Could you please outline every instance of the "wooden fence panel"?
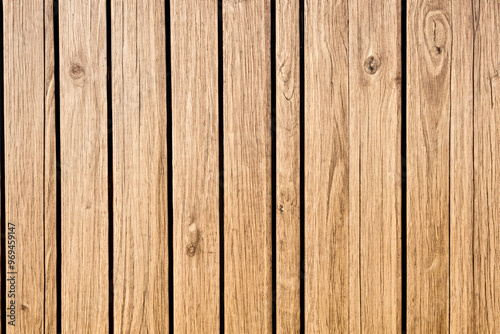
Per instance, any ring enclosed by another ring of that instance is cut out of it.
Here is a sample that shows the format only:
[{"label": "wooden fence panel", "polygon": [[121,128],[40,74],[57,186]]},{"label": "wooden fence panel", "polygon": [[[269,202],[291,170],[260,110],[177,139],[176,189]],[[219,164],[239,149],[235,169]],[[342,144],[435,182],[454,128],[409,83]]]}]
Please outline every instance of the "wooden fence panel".
[{"label": "wooden fence panel", "polygon": [[349,131],[348,66],[349,62],[348,47],[348,10],[347,3],[343,1],[322,2],[305,0],[305,59],[305,125],[305,178],[304,182],[305,194],[305,333],[329,332],[347,332],[349,316],[349,245],[348,241],[349,215]]},{"label": "wooden fence panel", "polygon": [[[348,299],[351,308],[360,307],[360,332],[397,333],[402,332],[401,319],[402,296],[401,283],[401,142],[401,30],[400,2],[396,0],[377,2],[358,1],[349,1],[349,125],[351,130],[349,140],[350,169],[358,169],[356,177],[350,180],[348,192],[351,201],[360,201],[348,209],[357,210],[356,219],[348,220],[350,234],[359,240],[359,293],[354,294],[360,299]],[[358,189],[351,193],[351,186]],[[357,289],[356,285],[348,288]]]},{"label": "wooden fence panel", "polygon": [[271,333],[272,318],[271,205],[271,86],[270,47],[270,1],[243,1],[223,0],[223,103],[224,189],[224,296],[225,329],[227,333]]},{"label": "wooden fence panel", "polygon": [[3,48],[3,102],[0,172],[0,214],[2,221],[0,332],[5,333],[125,333],[132,332],[247,333],[500,332],[500,225],[500,132],[500,5],[494,1],[466,0],[313,1],[203,0],[87,0],[3,1],[1,7]]},{"label": "wooden fence panel", "polygon": [[44,46],[45,54],[44,72],[45,76],[45,117],[44,122],[45,126],[44,149],[44,235],[45,244],[44,246],[45,260],[45,284],[44,288],[45,294],[45,313],[44,329],[46,333],[52,333],[57,332],[57,327],[58,309],[57,298],[60,293],[57,284],[57,262],[58,252],[57,241],[58,237],[57,232],[57,172],[56,143],[56,105],[55,97],[56,93],[55,76],[54,29],[54,5],[52,0],[44,0],[44,30],[45,42]]},{"label": "wooden fence panel", "polygon": [[475,326],[474,331],[478,333],[494,333],[500,331],[500,285],[498,281],[500,274],[500,158],[500,64],[499,60],[500,48],[500,3],[493,1],[484,1],[474,0],[474,7],[474,145],[474,241],[474,288]]},{"label": "wooden fence panel", "polygon": [[222,43],[218,38],[218,1],[197,0],[193,1],[175,0],[170,2],[171,26],[172,92],[173,199],[174,233],[174,331],[181,333],[218,333],[220,326],[219,274],[220,270],[219,227],[219,187],[224,185],[219,184],[219,123],[218,88],[218,43]]},{"label": "wooden fence panel", "polygon": [[114,331],[118,333],[144,333],[148,332],[167,333],[169,328],[168,309],[168,263],[167,164],[167,113],[165,40],[165,9],[163,1],[113,0],[111,4],[112,44],[111,74],[112,78],[113,181],[113,265]]},{"label": "wooden fence panel", "polygon": [[300,153],[301,132],[300,110],[301,94],[300,79],[300,6],[298,1],[279,0],[275,2],[276,46],[276,118],[275,122],[276,132],[276,266],[276,320],[278,333],[300,333],[301,310],[300,299],[301,263],[301,227],[300,166],[301,162]]},{"label": "wooden fence panel", "polygon": [[4,93],[5,175],[5,242],[6,270],[4,278],[6,282],[6,304],[2,308],[6,311],[7,333],[41,332],[44,328],[44,267],[45,263],[44,250],[44,131],[45,105],[44,64],[44,3],[39,1],[3,1],[4,63]]},{"label": "wooden fence panel", "polygon": [[93,0],[89,1],[59,1],[60,109],[61,205],[61,315],[62,331],[66,333],[82,332],[105,333],[109,332],[109,278],[108,227],[109,223],[108,200],[107,95],[106,83],[107,75],[106,48],[106,7],[104,1]]},{"label": "wooden fence panel", "polygon": [[408,180],[408,235],[408,332],[444,332],[448,330],[449,308],[449,218],[450,114],[450,77],[451,55],[451,1],[438,2],[413,0],[408,2],[408,88],[407,110]]},{"label": "wooden fence panel", "polygon": [[451,102],[450,125],[450,251],[450,308],[449,329],[450,333],[474,333],[474,323],[473,286],[474,282],[473,259],[473,200],[474,196],[473,155],[473,52],[473,14],[472,1],[453,1],[451,22],[453,42],[451,50]]}]

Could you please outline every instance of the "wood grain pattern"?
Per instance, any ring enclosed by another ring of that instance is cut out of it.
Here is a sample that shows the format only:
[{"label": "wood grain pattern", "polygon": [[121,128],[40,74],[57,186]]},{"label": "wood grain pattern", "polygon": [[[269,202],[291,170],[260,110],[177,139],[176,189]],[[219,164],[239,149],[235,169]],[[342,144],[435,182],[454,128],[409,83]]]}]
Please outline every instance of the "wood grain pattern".
[{"label": "wood grain pattern", "polygon": [[[349,140],[349,154],[359,154],[359,162],[351,160],[350,169],[359,168],[359,185],[349,182],[349,189],[359,187],[359,192],[354,200],[359,200],[359,221],[349,221],[349,227],[359,222],[360,296],[361,332],[372,333],[398,333],[402,331],[401,314],[401,178],[401,45],[400,2],[396,0],[377,2],[360,1],[349,1],[349,105],[350,127],[358,127],[358,135]],[[358,302],[358,300],[349,299],[349,304]],[[358,148],[359,153],[351,152]],[[359,143],[352,143],[355,138]]]},{"label": "wood grain pattern", "polygon": [[472,0],[452,1],[452,17],[451,22],[453,42],[451,52],[451,103],[450,138],[450,299],[450,316],[449,333],[474,333],[474,313],[473,300],[474,296],[473,245],[473,195],[473,83],[473,15]]},{"label": "wood grain pattern", "polygon": [[45,128],[44,157],[44,221],[45,251],[45,313],[44,329],[46,333],[53,333],[57,332],[57,317],[59,310],[57,308],[57,297],[58,293],[57,286],[57,258],[58,254],[57,249],[57,172],[56,157],[55,86],[54,29],[54,5],[52,0],[44,0],[44,29],[45,42],[44,46],[45,54],[45,115],[44,124]]},{"label": "wood grain pattern", "polygon": [[447,332],[449,324],[449,210],[450,198],[449,194],[450,140],[450,89],[451,37],[451,1],[411,0],[408,4],[408,30],[407,69],[408,85],[407,110],[407,161],[408,181],[407,195],[408,219],[407,223],[408,271],[408,332],[438,333]]},{"label": "wood grain pattern", "polygon": [[112,80],[113,167],[113,257],[114,332],[119,333],[167,333],[169,326],[168,309],[168,256],[167,173],[166,68],[165,9],[163,1],[113,0],[111,4]]},{"label": "wood grain pattern", "polygon": [[174,331],[181,333],[218,333],[220,328],[219,271],[220,252],[219,247],[219,156],[218,59],[218,3],[214,0],[198,0],[194,1],[174,0],[170,2],[171,22],[172,96],[173,167],[174,261]]},{"label": "wood grain pattern", "polygon": [[346,1],[321,2],[305,0],[305,172],[305,333],[348,332],[348,318],[349,258],[348,249],[349,197],[348,114],[348,10]]},{"label": "wood grain pattern", "polygon": [[277,279],[276,294],[276,320],[278,333],[299,333],[301,328],[300,319],[300,277],[301,273],[300,262],[300,128],[300,24],[299,1],[280,0],[275,3],[276,17],[276,168],[276,201],[277,205],[276,230],[276,275]]},{"label": "wood grain pattern", "polygon": [[44,328],[44,151],[44,23],[44,4],[40,1],[3,1],[4,65],[4,106],[5,138],[5,165],[6,265],[7,305],[13,305],[16,310],[7,312],[7,324],[6,333],[17,333],[42,332]]},{"label": "wood grain pattern", "polygon": [[223,9],[223,50],[224,82],[223,86],[224,178],[224,238],[225,246],[224,263],[225,333],[270,333],[272,329],[272,302],[271,223],[271,81],[270,54],[270,1],[246,0],[224,0],[222,5]]},{"label": "wood grain pattern", "polygon": [[494,333],[500,331],[500,285],[497,280],[500,275],[500,206],[500,90],[500,65],[498,56],[500,52],[500,4],[496,1],[476,1],[474,3],[474,195],[474,302],[476,322],[474,331],[478,333]]},{"label": "wood grain pattern", "polygon": [[82,332],[105,333],[109,332],[109,310],[108,227],[109,221],[108,198],[107,123],[107,105],[106,82],[107,71],[106,52],[106,12],[105,1],[95,0],[87,1],[59,1],[60,61],[60,89],[61,209],[61,243],[62,247],[61,290],[61,320],[63,332],[78,333]]}]

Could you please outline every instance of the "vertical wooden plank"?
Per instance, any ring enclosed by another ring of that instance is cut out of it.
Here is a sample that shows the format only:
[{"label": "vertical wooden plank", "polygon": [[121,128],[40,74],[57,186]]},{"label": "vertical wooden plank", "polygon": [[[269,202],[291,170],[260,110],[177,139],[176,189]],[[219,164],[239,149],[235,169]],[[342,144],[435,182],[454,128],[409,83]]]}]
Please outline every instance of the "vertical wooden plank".
[{"label": "vertical wooden plank", "polygon": [[61,189],[61,233],[62,245],[61,294],[61,319],[63,332],[81,332],[104,333],[108,332],[109,327],[108,236],[108,176],[107,141],[107,112],[106,79],[107,70],[106,53],[106,10],[105,1],[89,0],[59,1],[60,61]]},{"label": "vertical wooden plank", "polygon": [[111,2],[112,82],[113,160],[113,201],[114,293],[114,330],[118,333],[143,333],[150,332],[167,333],[169,328],[168,309],[168,247],[167,184],[166,65],[165,12],[164,1],[114,0]]},{"label": "vertical wooden plank", "polygon": [[44,121],[45,133],[44,154],[44,224],[45,246],[45,323],[45,333],[55,333],[57,330],[57,280],[56,276],[57,266],[57,206],[57,200],[56,143],[55,102],[55,82],[54,33],[54,24],[53,9],[54,5],[52,0],[44,0],[45,66],[45,117]]},{"label": "vertical wooden plank", "polygon": [[219,299],[219,164],[218,85],[218,1],[198,0],[194,1],[174,0],[170,3],[171,17],[172,97],[173,167],[174,257],[174,331],[181,333],[219,333],[220,322]]},{"label": "vertical wooden plank", "polygon": [[276,132],[276,184],[277,188],[276,247],[277,278],[276,295],[276,320],[278,333],[300,333],[300,327],[300,235],[300,109],[300,24],[299,1],[278,0],[275,4],[276,8]]},{"label": "vertical wooden plank", "polygon": [[4,51],[4,95],[5,151],[6,253],[7,319],[6,333],[42,332],[44,319],[44,131],[44,20],[43,1],[3,1]]},{"label": "vertical wooden plank", "polygon": [[453,41],[451,53],[451,81],[450,184],[450,322],[449,333],[471,333],[475,332],[474,326],[473,291],[474,274],[473,269],[473,180],[473,84],[473,14],[472,1],[468,0],[452,1],[452,31]]},{"label": "vertical wooden plank", "polygon": [[[350,168],[359,167],[359,206],[360,274],[361,332],[396,333],[401,332],[401,184],[400,180],[401,162],[400,152],[401,144],[401,49],[400,0],[393,0],[378,2],[355,1],[349,1],[349,115],[354,115],[350,121],[356,120],[358,124],[350,123],[353,127],[358,126],[359,136],[359,144],[349,148],[349,156],[354,148],[359,149],[359,161],[356,167],[354,160]],[[350,182],[349,186],[358,186]],[[356,303],[355,299],[348,303]]]},{"label": "vertical wooden plank", "polygon": [[271,228],[271,82],[270,53],[270,1],[251,0],[247,1],[223,0],[223,60],[224,72],[223,97],[224,113],[223,118],[224,138],[224,218],[225,266],[224,270],[225,324],[226,333],[270,333],[272,329],[272,297]]},{"label": "vertical wooden plank", "polygon": [[500,49],[500,3],[496,1],[483,1],[475,0],[474,5],[474,195],[474,248],[474,299],[476,322],[475,332],[482,333],[494,333],[500,331],[500,286],[498,279],[500,272],[500,169],[500,67],[499,59]]},{"label": "vertical wooden plank", "polygon": [[341,0],[325,2],[306,0],[305,5],[305,222],[305,333],[348,332],[349,248],[348,242],[349,204],[348,107],[348,13],[347,2]]},{"label": "vertical wooden plank", "polygon": [[408,4],[408,34],[407,69],[408,85],[407,112],[408,202],[407,248],[408,252],[408,332],[447,332],[449,328],[449,188],[450,103],[451,21],[451,1],[419,0],[410,0]]}]

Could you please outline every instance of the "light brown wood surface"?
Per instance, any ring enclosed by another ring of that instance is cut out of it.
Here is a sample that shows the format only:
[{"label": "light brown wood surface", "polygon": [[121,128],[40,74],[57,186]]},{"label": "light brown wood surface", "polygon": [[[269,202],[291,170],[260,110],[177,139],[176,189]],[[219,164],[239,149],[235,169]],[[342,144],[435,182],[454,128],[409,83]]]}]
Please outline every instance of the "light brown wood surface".
[{"label": "light brown wood surface", "polygon": [[[2,1],[3,70],[3,158],[2,220],[6,234],[1,279],[6,286],[1,333],[170,333],[272,333],[493,333],[500,332],[500,190],[500,4],[495,0],[324,1],[192,0]],[[15,223],[15,264],[9,268],[9,231]],[[6,307],[14,299],[16,325],[11,327]],[[16,272],[15,297],[9,295],[11,272]]]},{"label": "light brown wood surface", "polygon": [[44,113],[45,109],[44,64],[44,3],[40,1],[3,1],[3,25],[4,43],[3,47],[4,65],[4,94],[5,158],[5,196],[6,270],[5,274],[7,294],[6,299],[8,307],[14,301],[15,313],[7,312],[7,327],[3,330],[7,333],[19,333],[42,332],[44,328],[44,152]]},{"label": "light brown wood surface", "polygon": [[500,274],[500,159],[500,65],[499,59],[500,49],[500,4],[496,1],[476,1],[474,3],[474,163],[474,293],[475,323],[474,333],[494,333],[500,331],[500,285],[498,281]]},{"label": "light brown wood surface", "polygon": [[223,54],[224,78],[223,89],[224,205],[224,281],[225,333],[270,333],[272,324],[271,312],[272,307],[271,218],[271,92],[270,43],[270,1],[242,1],[226,0],[222,2],[223,18]]},{"label": "light brown wood surface", "polygon": [[170,2],[171,28],[172,90],[173,202],[174,224],[173,228],[174,272],[174,331],[180,333],[219,333],[220,323],[219,232],[219,185],[219,156],[218,59],[218,30],[218,1],[199,0],[195,1],[174,0]]},{"label": "light brown wood surface", "polygon": [[[348,193],[351,201],[359,201],[359,204],[348,209],[358,211],[355,215],[359,220],[349,220],[349,232],[359,232],[359,300],[349,298],[348,305],[360,303],[360,327],[357,331],[368,333],[401,333],[401,300],[402,296],[401,283],[401,112],[401,32],[400,2],[396,0],[377,2],[349,1],[349,126],[355,134],[349,137],[350,169],[359,169],[358,175],[350,179]],[[358,317],[349,315],[351,326],[356,326],[353,322]],[[358,288],[350,285],[349,290]],[[351,277],[350,283],[356,281]],[[350,266],[358,264],[350,262]]]},{"label": "light brown wood surface", "polygon": [[55,94],[55,75],[54,30],[54,15],[53,1],[48,0],[44,0],[44,26],[45,74],[44,78],[45,86],[45,112],[44,125],[45,129],[44,146],[44,232],[45,245],[44,247],[45,259],[45,285],[44,289],[45,293],[45,314],[44,329],[46,333],[55,333],[57,330],[57,317],[59,310],[57,304],[58,289],[57,288],[57,258],[58,254],[57,247],[57,175],[56,149]]},{"label": "light brown wood surface", "polygon": [[276,17],[276,151],[276,252],[276,320],[278,333],[300,333],[300,281],[301,277],[300,258],[300,189],[301,185],[300,176],[300,75],[300,24],[299,1],[280,0],[275,3]]},{"label": "light brown wood surface", "polygon": [[59,1],[60,108],[61,192],[61,262],[61,317],[62,331],[66,333],[90,332],[95,333],[107,333],[109,329],[109,279],[108,226],[109,222],[108,201],[107,100],[106,82],[107,74],[106,51],[106,7],[104,1],[94,0],[88,1]]},{"label": "light brown wood surface", "polygon": [[449,333],[474,333],[474,309],[473,300],[474,296],[473,243],[473,198],[474,194],[473,157],[473,61],[474,54],[473,45],[473,1],[452,1],[451,23],[453,39],[451,50],[451,103],[450,126],[450,251],[450,308]]},{"label": "light brown wood surface", "polygon": [[408,332],[439,333],[448,331],[449,319],[449,240],[450,134],[450,73],[452,36],[451,31],[451,1],[408,0],[407,24],[407,67],[408,88],[407,93],[407,166],[408,177],[407,200],[408,214],[407,227],[408,309]]},{"label": "light brown wood surface", "polygon": [[305,333],[348,332],[349,247],[348,238],[349,216],[349,182],[348,75],[348,7],[345,1],[322,2],[306,0],[305,5],[305,125],[305,247]]},{"label": "light brown wood surface", "polygon": [[150,1],[129,0],[111,2],[112,82],[113,168],[113,263],[114,333],[167,333],[169,326],[168,309],[168,256],[167,173],[167,127],[165,11],[164,2],[159,0]]}]

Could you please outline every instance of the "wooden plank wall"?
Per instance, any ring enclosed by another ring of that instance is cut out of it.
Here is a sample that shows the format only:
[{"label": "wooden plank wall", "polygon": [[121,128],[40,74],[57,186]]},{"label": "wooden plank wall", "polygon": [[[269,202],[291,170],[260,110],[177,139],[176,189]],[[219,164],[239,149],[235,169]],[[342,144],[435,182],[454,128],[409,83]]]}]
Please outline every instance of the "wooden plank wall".
[{"label": "wooden plank wall", "polygon": [[1,333],[385,333],[500,332],[500,83],[500,4],[496,1],[462,0],[313,1],[269,0],[73,0],[3,0],[0,15],[2,19],[2,111],[0,119]]}]

